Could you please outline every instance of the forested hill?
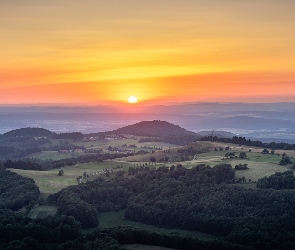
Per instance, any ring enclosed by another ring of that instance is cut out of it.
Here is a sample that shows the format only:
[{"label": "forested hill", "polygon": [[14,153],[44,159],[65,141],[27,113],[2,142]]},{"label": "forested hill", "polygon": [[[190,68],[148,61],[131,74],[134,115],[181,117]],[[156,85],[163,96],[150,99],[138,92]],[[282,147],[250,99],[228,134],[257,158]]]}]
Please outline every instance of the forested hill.
[{"label": "forested hill", "polygon": [[112,132],[112,133],[121,134],[130,134],[140,136],[152,136],[156,137],[175,136],[197,136],[197,134],[180,127],[180,126],[164,121],[156,120],[152,120],[154,121],[144,121],[131,125],[126,126],[113,131]]},{"label": "forested hill", "polygon": [[46,129],[40,128],[33,128],[27,127],[29,128],[22,128],[13,130],[3,134],[3,138],[5,139],[7,138],[24,137],[50,137],[56,134]]}]

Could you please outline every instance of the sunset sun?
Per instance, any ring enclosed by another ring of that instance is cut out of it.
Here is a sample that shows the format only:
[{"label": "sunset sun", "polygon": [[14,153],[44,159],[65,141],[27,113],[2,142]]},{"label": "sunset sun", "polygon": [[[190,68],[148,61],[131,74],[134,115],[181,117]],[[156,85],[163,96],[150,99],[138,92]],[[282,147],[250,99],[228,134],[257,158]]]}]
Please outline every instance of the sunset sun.
[{"label": "sunset sun", "polygon": [[133,96],[130,96],[128,99],[128,103],[132,104],[137,103],[137,97]]}]

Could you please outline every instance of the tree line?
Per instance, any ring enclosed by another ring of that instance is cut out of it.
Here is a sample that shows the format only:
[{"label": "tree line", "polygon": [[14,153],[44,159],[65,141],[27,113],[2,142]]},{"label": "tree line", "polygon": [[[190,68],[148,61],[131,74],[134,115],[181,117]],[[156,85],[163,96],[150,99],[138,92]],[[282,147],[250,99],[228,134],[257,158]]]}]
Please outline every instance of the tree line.
[{"label": "tree line", "polygon": [[3,165],[7,168],[19,169],[30,170],[46,171],[48,170],[60,168],[67,166],[72,166],[79,163],[99,162],[103,162],[104,160],[120,158],[128,156],[132,156],[135,154],[133,153],[111,153],[113,154],[108,153],[102,154],[104,153],[98,153],[94,154],[86,154],[80,155],[77,157],[63,159],[59,160],[49,161],[40,161],[36,162],[31,159],[17,160],[6,160]]},{"label": "tree line", "polygon": [[13,172],[6,170],[4,166],[0,164],[0,209],[7,208],[15,211],[24,207],[35,201],[38,197],[40,192],[33,179],[24,177],[17,174]]},{"label": "tree line", "polygon": [[295,144],[291,144],[282,142],[278,143],[274,142],[269,143],[265,143],[258,140],[252,141],[251,139],[247,139],[244,137],[239,137],[235,136],[231,138],[222,138],[215,136],[206,136],[199,139],[201,141],[215,141],[227,143],[231,143],[235,144],[242,145],[257,147],[268,148],[272,149],[293,150],[295,149]]}]

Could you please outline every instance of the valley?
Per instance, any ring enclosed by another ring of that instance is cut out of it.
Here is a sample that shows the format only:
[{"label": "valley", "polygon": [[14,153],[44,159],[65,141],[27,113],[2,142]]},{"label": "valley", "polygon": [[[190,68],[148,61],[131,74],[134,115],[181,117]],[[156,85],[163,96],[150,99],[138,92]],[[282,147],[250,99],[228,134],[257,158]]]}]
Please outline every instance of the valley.
[{"label": "valley", "polygon": [[[136,129],[147,125],[140,123],[127,128],[134,130],[134,134],[119,134],[113,131],[84,135],[77,133],[56,134],[40,129],[23,129],[10,132],[2,137],[2,146],[9,150],[13,147],[21,149],[42,139],[42,144],[33,152],[16,159],[2,161],[8,170],[26,178],[33,179],[36,186],[40,191],[39,197],[18,212],[26,213],[31,219],[45,220],[51,216],[71,216],[81,223],[83,236],[99,231],[111,233],[113,229],[123,233],[127,232],[141,233],[147,237],[150,232],[169,237],[188,237],[213,244],[221,240],[226,242],[227,248],[233,244],[247,244],[240,240],[233,239],[233,233],[240,235],[237,222],[240,217],[228,218],[223,223],[222,210],[227,209],[233,213],[236,200],[236,195],[253,195],[259,197],[265,196],[270,200],[272,195],[289,195],[283,191],[279,193],[259,189],[256,185],[266,178],[272,178],[279,173],[293,173],[295,157],[294,150],[286,150],[234,144],[206,139],[190,134],[191,142],[181,145],[168,143],[167,140],[183,144],[184,140],[175,139],[183,136],[187,140],[184,129],[177,135],[178,128],[167,123],[157,121],[146,127],[147,136]],[[245,210],[249,213],[255,213],[256,209],[246,197],[242,202]],[[141,248],[154,249],[146,244],[136,246],[131,244],[130,249],[135,246]],[[282,164],[282,159],[288,159],[292,163]],[[259,215],[258,223],[262,223],[264,215]],[[121,244],[141,242],[127,242],[118,240]],[[227,193],[232,193],[233,197],[227,197]],[[216,223],[216,227],[210,227],[211,223]],[[224,204],[217,208],[214,204]],[[157,129],[158,124],[165,127]],[[285,148],[294,146],[284,144]],[[166,135],[161,135],[164,128]],[[233,138],[232,141],[244,139]],[[148,133],[149,128],[154,134]],[[123,127],[120,132],[126,132]],[[246,167],[241,169],[236,168],[242,166]]]}]

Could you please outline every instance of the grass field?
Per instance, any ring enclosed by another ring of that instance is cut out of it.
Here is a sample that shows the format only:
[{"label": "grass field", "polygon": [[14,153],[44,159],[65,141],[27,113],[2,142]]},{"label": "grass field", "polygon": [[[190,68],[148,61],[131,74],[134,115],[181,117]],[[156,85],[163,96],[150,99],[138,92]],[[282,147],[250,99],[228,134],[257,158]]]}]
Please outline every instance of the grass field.
[{"label": "grass field", "polygon": [[[196,156],[195,160],[189,161],[182,163],[185,167],[190,168],[199,164],[206,164],[212,167],[218,164],[225,163],[231,164],[233,168],[240,163],[243,164],[247,163],[249,168],[248,170],[242,170],[236,171],[236,177],[238,178],[245,177],[247,181],[251,178],[251,181],[256,181],[261,178],[265,176],[269,176],[277,172],[283,172],[289,169],[290,166],[281,166],[278,164],[281,159],[281,156],[269,154],[262,154],[260,148],[260,152],[247,152],[243,149],[239,149],[235,148],[235,150],[224,151],[213,151],[206,153],[200,154]],[[226,152],[231,152],[235,151],[237,156],[238,154],[243,151],[247,153],[247,159],[238,159],[240,158],[229,159],[225,157]],[[292,161],[295,162],[294,158],[291,158]]]},{"label": "grass field", "polygon": [[211,235],[200,232],[177,229],[173,229],[161,228],[154,226],[128,220],[127,221],[124,217],[124,210],[122,210],[117,212],[113,212],[103,213],[99,215],[99,228],[105,228],[117,226],[130,226],[138,228],[155,232],[168,234],[175,233],[183,236],[187,236],[187,235],[201,239],[207,240],[211,240],[216,238],[215,237]]},{"label": "grass field", "polygon": [[73,157],[72,153],[60,153],[57,151],[43,151],[35,153],[34,153],[27,156],[25,157],[28,158],[38,158],[38,159],[46,161],[47,160],[59,160],[68,158],[72,158]]},{"label": "grass field", "polygon": [[55,215],[57,211],[57,207],[55,206],[35,206],[30,212],[27,216],[33,219],[38,217],[40,218],[44,218],[50,215]]},{"label": "grass field", "polygon": [[[278,165],[281,158],[281,154],[285,152],[291,157],[291,161],[295,162],[293,151],[279,151],[274,154],[263,154],[261,153],[263,149],[259,148],[238,146],[233,144],[228,144],[212,142],[196,142],[180,148],[185,149],[191,147],[198,149],[206,150],[209,152],[196,155],[194,160],[182,162],[171,162],[165,165],[169,166],[180,163],[189,168],[193,167],[199,164],[209,164],[211,167],[222,163],[229,163],[234,167],[235,165],[247,163],[249,168],[248,170],[244,170],[236,171],[236,177],[240,178],[244,176],[247,180],[256,181],[260,178],[273,174],[276,172],[282,172],[288,170],[290,166],[287,167]],[[93,180],[104,173],[99,172],[105,169],[112,169],[117,167],[117,165],[123,166],[123,170],[127,171],[129,166],[134,166],[134,164],[141,164],[150,161],[150,158],[154,156],[158,159],[168,156],[171,159],[173,155],[178,154],[178,148],[170,147],[170,153],[167,153],[167,148],[173,145],[162,143],[154,145],[150,142],[148,143],[138,144],[141,145],[154,146],[166,148],[162,150],[158,150],[154,153],[150,153],[142,155],[138,155],[122,158],[118,161],[106,161],[102,163],[98,163],[76,164],[78,165],[63,168],[64,172],[64,176],[57,176],[59,169],[47,171],[38,171],[12,170],[24,176],[29,177],[34,179],[39,187],[42,193],[54,193],[70,185],[77,185],[77,177],[82,176],[85,171],[89,176],[88,180]],[[126,144],[136,144],[137,141],[133,139],[127,139],[123,140],[115,140],[109,141],[105,140],[95,141],[92,143],[106,143],[105,147],[110,145],[115,146]],[[247,156],[247,159],[241,159],[237,158],[231,159],[226,158],[225,153],[235,151],[237,156],[241,152],[246,152]],[[66,154],[61,154],[57,152],[47,152],[38,152],[40,158],[45,159],[47,154],[52,154],[52,158],[62,157],[66,157]],[[215,147],[219,149],[219,147],[224,148],[228,146],[232,149],[229,150],[215,151]],[[157,163],[156,167],[162,165]],[[248,152],[250,148],[252,152]]]},{"label": "grass field", "polygon": [[192,147],[193,148],[197,150],[208,151],[208,152],[214,149],[213,145],[209,142],[195,142],[185,146],[176,146],[169,148],[170,152],[167,152],[167,148],[163,148],[163,150],[158,150],[157,149],[155,153],[150,153],[142,155],[129,156],[121,159],[123,160],[132,162],[136,161],[149,162],[151,157],[155,157],[156,159],[160,159],[165,157],[169,157],[169,159],[178,158],[182,155],[177,151],[180,149],[184,149],[184,150]]},{"label": "grass field", "polygon": [[55,193],[68,186],[73,185],[77,185],[77,177],[82,176],[85,171],[89,176],[89,180],[93,180],[93,179],[98,177],[103,174],[102,172],[98,173],[104,169],[110,169],[115,168],[119,165],[124,167],[122,169],[126,171],[131,164],[125,162],[109,161],[105,161],[102,163],[91,163],[79,164],[72,166],[68,166],[63,168],[64,172],[64,176],[58,176],[59,169],[56,169],[48,171],[35,171],[31,170],[11,169],[10,170],[19,174],[26,177],[33,178],[39,188],[41,193]]},{"label": "grass field", "polygon": [[[138,143],[138,140],[127,138],[129,139],[117,140],[103,140],[89,141],[85,141],[73,142],[72,140],[68,140],[73,144],[79,146],[83,146],[87,149],[101,149],[105,152],[111,152],[107,150],[109,146],[114,147],[116,147],[120,149],[128,149],[137,151],[142,150],[151,151],[151,149],[148,149],[140,148],[145,146],[150,147],[161,147],[165,149],[176,147],[177,146],[172,144],[161,142],[152,142]],[[42,160],[58,160],[75,157],[79,156],[81,153],[74,152],[72,153],[60,153],[57,151],[42,151],[40,152],[34,153],[27,156],[25,157],[28,158],[36,158]],[[136,148],[122,148],[123,144],[130,145],[135,145],[138,147]],[[52,140],[53,144],[58,144],[57,140]],[[137,139],[138,139],[142,137],[138,137]]]},{"label": "grass field", "polygon": [[[141,137],[137,137],[136,136],[137,140],[129,138],[120,140],[121,139],[115,140],[99,140],[87,142],[79,141],[81,142],[75,142],[73,143],[74,145],[83,146],[90,149],[95,149],[99,148],[100,149],[107,150],[109,146],[114,147],[121,148],[123,144],[130,145],[135,145],[138,147],[134,150],[141,150],[141,146],[150,146],[161,147],[164,149],[166,149],[170,147],[176,147],[176,145],[162,142],[152,142],[138,143],[138,139],[142,138]],[[134,148],[128,148],[126,149],[131,149],[133,150]]]}]

